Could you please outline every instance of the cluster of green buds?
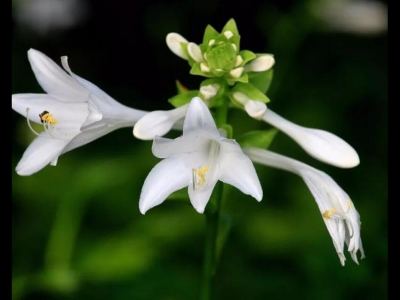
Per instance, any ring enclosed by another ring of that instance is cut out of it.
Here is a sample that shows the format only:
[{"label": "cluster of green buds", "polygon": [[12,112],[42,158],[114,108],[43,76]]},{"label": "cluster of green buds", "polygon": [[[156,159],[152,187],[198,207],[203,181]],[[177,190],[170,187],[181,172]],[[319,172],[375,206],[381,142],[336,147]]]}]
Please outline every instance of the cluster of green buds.
[{"label": "cluster of green buds", "polygon": [[266,94],[272,80],[273,72],[272,68],[275,64],[275,60],[272,54],[256,54],[248,50],[240,50],[240,36],[235,21],[231,18],[223,28],[220,33],[208,24],[205,30],[202,44],[199,45],[188,41],[178,33],[169,33],[166,38],[167,44],[171,51],[180,57],[187,60],[191,67],[190,74],[202,76],[208,78],[200,83],[200,89],[188,91],[182,85],[178,83],[178,95],[168,100],[177,108],[188,103],[194,97],[198,96],[204,100],[209,107],[219,107],[223,102],[225,97],[229,98],[234,105],[241,108],[245,107],[249,100],[260,101],[264,103],[270,102]]}]

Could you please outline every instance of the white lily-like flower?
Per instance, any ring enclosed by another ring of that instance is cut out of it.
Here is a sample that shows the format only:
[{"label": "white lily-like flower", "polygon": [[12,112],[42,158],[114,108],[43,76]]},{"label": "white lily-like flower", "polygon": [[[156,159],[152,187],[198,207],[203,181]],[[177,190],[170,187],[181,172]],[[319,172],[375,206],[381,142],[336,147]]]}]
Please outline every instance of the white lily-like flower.
[{"label": "white lily-like flower", "polygon": [[175,140],[157,137],[154,140],[152,149],[154,156],[164,159],[151,170],[144,183],[139,202],[139,209],[143,215],[151,208],[162,203],[170,194],[187,186],[191,203],[199,213],[203,213],[216,183],[219,180],[236,187],[244,193],[250,195],[260,202],[262,198],[262,189],[253,165],[249,158],[245,155],[239,145],[233,140],[227,139],[220,134],[208,108],[199,97],[194,97],[188,107],[183,127],[183,135]]},{"label": "white lily-like flower", "polygon": [[258,100],[251,99],[241,92],[234,92],[233,96],[235,100],[242,104],[249,116],[258,120],[262,120],[270,124],[285,133],[295,141],[311,156],[325,163],[342,168],[351,168],[356,166],[361,162],[355,149],[342,139],[332,133],[322,130],[303,127],[293,123],[285,119],[267,107],[266,104]]},{"label": "white lily-like flower", "polygon": [[305,181],[316,201],[324,221],[332,238],[334,246],[338,254],[341,264],[344,265],[345,261],[345,257],[343,253],[344,243],[346,243],[349,251],[354,262],[358,264],[357,255],[359,249],[361,253],[361,259],[365,257],[360,234],[360,219],[359,215],[347,193],[341,189],[333,179],[325,173],[298,161],[266,150],[255,148],[245,148],[244,151],[250,158],[253,162],[288,171],[298,175]]},{"label": "white lily-like flower", "polygon": [[[27,176],[40,170],[49,164],[56,165],[59,156],[64,153],[88,143],[114,130],[124,127],[133,127],[137,120],[144,116],[147,112],[130,108],[119,103],[90,82],[72,73],[68,65],[66,56],[62,57],[62,64],[69,75],[47,56],[37,50],[32,49],[28,50],[28,58],[36,78],[43,89],[48,94],[12,94],[12,108],[23,116],[27,117],[28,125],[38,136],[26,150],[16,168],[17,174]],[[39,134],[32,128],[30,122],[38,123],[43,125],[44,131]]]},{"label": "white lily-like flower", "polygon": [[342,139],[332,133],[322,130],[303,127],[293,123],[283,118],[268,108],[263,116],[263,120],[285,133],[294,140],[311,156],[321,161],[334,166],[342,168],[351,168],[357,166],[360,162],[359,157],[355,149]]}]

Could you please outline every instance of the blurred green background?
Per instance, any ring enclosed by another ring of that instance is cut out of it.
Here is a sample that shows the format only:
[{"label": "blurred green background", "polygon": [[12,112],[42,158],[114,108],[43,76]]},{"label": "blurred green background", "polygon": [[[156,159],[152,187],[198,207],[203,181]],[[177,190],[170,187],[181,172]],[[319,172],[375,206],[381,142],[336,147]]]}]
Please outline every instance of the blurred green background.
[{"label": "blurred green background", "polygon": [[[244,1],[241,5],[224,0],[154,1],[17,0],[12,2],[12,93],[41,93],[25,54],[30,47],[40,50],[59,63],[61,55],[68,55],[72,70],[100,87],[123,104],[143,110],[171,109],[167,99],[176,94],[175,80],[179,79],[186,87],[196,89],[203,78],[189,75],[187,63],[170,52],[165,43],[166,33],[178,32],[191,41],[200,43],[205,25],[210,24],[219,31],[231,16],[236,20],[242,38],[241,47],[257,53],[274,53],[276,60],[274,80],[268,94],[271,100],[269,107],[284,117],[300,125],[327,130],[347,140],[359,153],[361,164],[353,169],[339,169],[314,160],[284,134],[278,134],[270,149],[304,162],[331,175],[351,197],[361,216],[363,243],[367,258],[356,265],[346,251],[346,266],[342,267],[314,199],[301,178],[285,172],[256,165],[265,197],[259,202],[232,189],[222,209],[233,217],[233,227],[223,251],[216,277],[215,299],[387,299],[388,245],[387,222],[387,2],[334,0],[296,1]],[[12,299],[198,299],[201,284],[205,220],[187,201],[168,200],[142,216],[137,207],[142,184],[149,171],[158,161],[151,153],[151,142],[135,140],[129,128],[119,130],[92,143],[61,156],[56,167],[49,166],[29,177],[18,176],[13,169],[34,136],[27,127],[25,118],[12,111]],[[269,129],[267,124],[250,120],[243,112],[235,111],[229,116],[237,135],[252,129]],[[179,132],[171,132],[168,136],[175,137]]]}]

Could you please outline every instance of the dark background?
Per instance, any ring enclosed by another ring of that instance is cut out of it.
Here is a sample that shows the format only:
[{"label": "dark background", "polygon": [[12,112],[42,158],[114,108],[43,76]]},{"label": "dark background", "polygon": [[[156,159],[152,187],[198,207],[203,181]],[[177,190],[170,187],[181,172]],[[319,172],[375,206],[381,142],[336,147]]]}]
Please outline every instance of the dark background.
[{"label": "dark background", "polygon": [[[216,278],[215,299],[387,299],[387,231],[387,29],[372,33],[338,30],[328,26],[312,12],[315,5],[322,5],[323,1],[245,1],[240,3],[219,0],[187,1],[53,1],[54,11],[49,1],[12,1],[12,93],[41,93],[26,56],[28,48],[40,50],[59,64],[61,55],[68,55],[70,66],[74,72],[94,83],[123,104],[143,110],[171,109],[167,99],[176,94],[175,80],[179,79],[187,88],[197,89],[202,78],[189,75],[188,63],[171,53],[164,42],[168,32],[178,32],[191,41],[200,43],[207,23],[220,30],[231,17],[235,18],[241,37],[241,47],[257,53],[274,53],[276,60],[274,80],[268,94],[271,100],[269,107],[284,117],[300,125],[327,130],[347,140],[359,153],[361,164],[353,169],[339,169],[314,160],[284,134],[279,134],[271,146],[272,150],[307,163],[331,175],[351,197],[361,216],[363,243],[367,258],[356,265],[346,251],[346,266],[342,267],[312,195],[300,177],[266,167],[256,166],[264,191],[263,201],[259,203],[233,189],[222,209],[233,216],[233,227],[220,261]],[[169,200],[142,216],[137,208],[140,190],[146,175],[158,161],[151,153],[151,142],[135,140],[131,128],[120,129],[92,143],[61,156],[56,167],[49,166],[29,177],[21,177],[13,170],[33,137],[23,117],[12,111],[12,299],[198,299],[201,279],[204,237],[204,216],[197,213],[188,203]],[[242,112],[236,111],[229,116],[237,134],[253,129],[268,129],[269,125],[251,120]],[[346,22],[342,13],[336,20]]]}]

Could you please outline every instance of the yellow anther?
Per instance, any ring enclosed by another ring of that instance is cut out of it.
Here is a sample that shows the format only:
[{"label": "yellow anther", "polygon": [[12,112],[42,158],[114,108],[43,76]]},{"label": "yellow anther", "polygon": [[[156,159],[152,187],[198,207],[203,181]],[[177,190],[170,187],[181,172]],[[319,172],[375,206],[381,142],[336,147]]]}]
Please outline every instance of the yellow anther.
[{"label": "yellow anther", "polygon": [[43,111],[40,115],[39,113],[39,117],[42,123],[44,123],[54,125],[58,123],[58,120],[54,118],[53,117],[48,111]]},{"label": "yellow anther", "polygon": [[325,218],[330,219],[331,216],[335,214],[337,210],[336,209],[333,209],[329,210],[325,210],[325,212],[321,215]]},{"label": "yellow anther", "polygon": [[351,200],[349,198],[348,203],[349,209],[353,207],[353,204]]},{"label": "yellow anther", "polygon": [[[205,172],[209,171],[209,167],[202,167],[199,169],[193,169],[194,178],[193,179],[193,183],[195,189],[195,186],[201,186],[206,182],[205,173]],[[196,183],[196,178],[198,178],[198,180]]]}]

